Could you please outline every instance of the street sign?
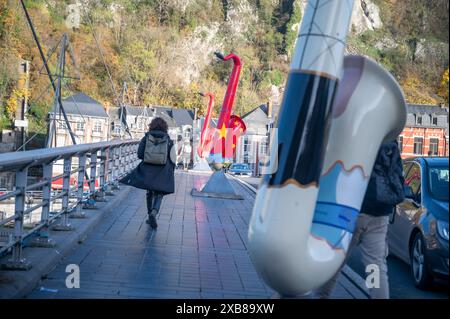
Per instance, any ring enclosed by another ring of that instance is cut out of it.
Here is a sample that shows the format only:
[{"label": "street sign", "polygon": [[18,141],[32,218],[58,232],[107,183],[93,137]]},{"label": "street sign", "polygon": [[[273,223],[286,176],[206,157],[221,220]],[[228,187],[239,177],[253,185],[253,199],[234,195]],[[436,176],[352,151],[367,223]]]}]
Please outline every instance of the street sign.
[{"label": "street sign", "polygon": [[28,127],[28,120],[15,120],[14,122],[14,126],[17,127],[24,127],[24,128]]}]

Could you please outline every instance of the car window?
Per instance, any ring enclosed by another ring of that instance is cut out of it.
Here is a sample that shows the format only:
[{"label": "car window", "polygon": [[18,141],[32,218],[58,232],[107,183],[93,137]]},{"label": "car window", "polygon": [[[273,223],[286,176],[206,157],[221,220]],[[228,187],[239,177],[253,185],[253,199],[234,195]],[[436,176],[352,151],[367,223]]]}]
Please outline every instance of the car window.
[{"label": "car window", "polygon": [[419,197],[421,188],[421,172],[420,167],[417,163],[413,163],[410,169],[405,178],[405,184],[411,187],[412,188],[412,192],[418,197]]},{"label": "car window", "polygon": [[431,196],[435,199],[448,202],[449,198],[449,170],[448,166],[446,167],[433,167],[429,168],[429,184]]},{"label": "car window", "polygon": [[412,164],[412,162],[407,162],[403,163],[403,173],[405,177],[407,175]]},{"label": "car window", "polygon": [[236,169],[242,170],[244,169],[248,169],[248,165],[246,164],[233,164],[231,168]]}]

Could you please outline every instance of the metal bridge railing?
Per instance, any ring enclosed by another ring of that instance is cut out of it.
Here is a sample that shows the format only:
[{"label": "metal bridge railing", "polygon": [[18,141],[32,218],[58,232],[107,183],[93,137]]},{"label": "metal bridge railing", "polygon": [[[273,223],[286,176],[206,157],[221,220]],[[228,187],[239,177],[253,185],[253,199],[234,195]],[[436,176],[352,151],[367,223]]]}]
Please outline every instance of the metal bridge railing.
[{"label": "metal bridge railing", "polygon": [[[88,144],[82,144],[64,147],[0,154],[0,172],[13,172],[15,176],[14,189],[0,195],[0,212],[5,207],[10,210],[10,217],[4,210],[0,216],[0,256],[11,253],[11,258],[6,264],[2,265],[2,269],[28,269],[32,266],[22,256],[22,250],[26,239],[34,237],[29,246],[53,247],[54,243],[49,237],[48,230],[70,231],[74,229],[69,222],[69,218],[84,218],[83,208],[95,208],[95,201],[105,201],[105,196],[112,195],[111,190],[118,187],[118,180],[138,164],[137,153],[138,140],[117,140],[112,141]],[[60,166],[61,161],[63,168],[61,174],[55,175],[54,168]],[[36,172],[35,176],[29,176],[30,167]],[[29,219],[30,223],[24,224],[25,219]],[[61,185],[54,182],[62,181]],[[60,187],[55,191],[55,185]]]}]

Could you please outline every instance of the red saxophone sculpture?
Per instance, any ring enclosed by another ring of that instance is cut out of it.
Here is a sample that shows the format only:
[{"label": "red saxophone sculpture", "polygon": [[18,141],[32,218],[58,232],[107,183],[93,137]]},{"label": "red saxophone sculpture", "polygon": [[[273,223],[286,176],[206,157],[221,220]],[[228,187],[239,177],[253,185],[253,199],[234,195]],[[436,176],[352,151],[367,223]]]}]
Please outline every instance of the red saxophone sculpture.
[{"label": "red saxophone sculpture", "polygon": [[199,93],[200,95],[204,97],[208,97],[209,99],[208,107],[206,112],[204,124],[201,133],[200,139],[200,143],[197,149],[197,152],[200,157],[200,158],[204,158],[204,154],[205,146],[206,145],[208,144],[211,137],[211,127],[210,129],[211,122],[211,118],[214,102],[214,94],[210,92],[206,92],[208,93]]},{"label": "red saxophone sculpture", "polygon": [[211,155],[214,162],[224,162],[232,160],[233,154],[235,153],[237,140],[246,130],[246,126],[242,119],[235,115],[231,115],[240,74],[241,68],[241,61],[239,57],[233,53],[225,56],[218,52],[214,54],[220,59],[224,61],[233,60],[234,65],[228,84],[217,126],[217,132],[214,147],[211,152]]}]

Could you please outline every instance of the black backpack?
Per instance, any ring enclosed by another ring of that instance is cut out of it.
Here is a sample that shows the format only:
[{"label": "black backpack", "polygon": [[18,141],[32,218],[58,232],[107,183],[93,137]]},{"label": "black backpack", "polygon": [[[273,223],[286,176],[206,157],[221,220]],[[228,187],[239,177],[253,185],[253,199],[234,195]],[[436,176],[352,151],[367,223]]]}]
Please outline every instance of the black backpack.
[{"label": "black backpack", "polygon": [[167,161],[170,144],[169,136],[157,137],[156,137],[148,133],[144,153],[144,157],[143,161],[148,164],[159,165],[165,165]]},{"label": "black backpack", "polygon": [[402,163],[397,142],[393,141],[382,145],[378,153],[369,182],[365,196],[364,202],[369,206],[374,207],[381,205],[396,205],[402,202],[405,198],[404,191],[404,180]]}]

